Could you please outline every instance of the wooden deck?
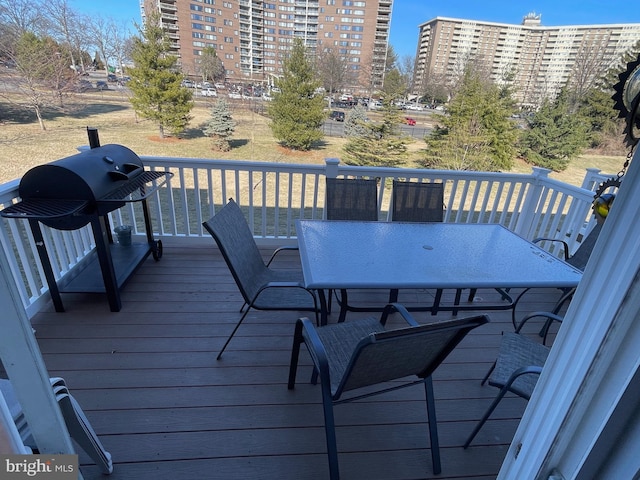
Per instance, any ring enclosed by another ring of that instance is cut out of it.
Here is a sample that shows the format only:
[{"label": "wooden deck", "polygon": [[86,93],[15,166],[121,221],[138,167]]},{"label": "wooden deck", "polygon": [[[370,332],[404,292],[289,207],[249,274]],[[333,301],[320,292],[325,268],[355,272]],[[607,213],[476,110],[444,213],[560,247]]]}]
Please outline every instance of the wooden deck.
[{"label": "wooden deck", "polygon": [[[50,376],[63,376],[115,463],[111,479],[195,479],[328,479],[320,388],[308,383],[310,372],[308,355],[304,353],[295,391],[286,388],[294,320],[300,315],[294,312],[251,312],[219,362],[214,358],[238,317],[241,298],[224,261],[212,242],[212,247],[167,247],[159,263],[149,258],[124,289],[122,311],[111,313],[104,295],[81,294],[63,295],[66,313],[55,313],[52,307],[34,316],[33,324]],[[526,402],[518,397],[506,398],[467,451],[461,446],[497,391],[479,382],[495,358],[502,330],[511,330],[510,312],[492,312],[490,323],[471,333],[434,375],[437,414],[442,456],[442,475],[432,475],[423,389],[419,386],[335,407],[342,479],[495,479]],[[525,310],[548,309],[558,297],[558,290],[530,292]],[[81,469],[85,479],[105,478],[82,452]],[[399,301],[408,304],[431,292],[402,292]],[[415,314],[420,323],[451,316]],[[296,255],[280,259],[278,266],[295,267]],[[493,301],[498,294],[481,290],[477,296]],[[377,299],[383,303],[387,292],[381,292]]]}]

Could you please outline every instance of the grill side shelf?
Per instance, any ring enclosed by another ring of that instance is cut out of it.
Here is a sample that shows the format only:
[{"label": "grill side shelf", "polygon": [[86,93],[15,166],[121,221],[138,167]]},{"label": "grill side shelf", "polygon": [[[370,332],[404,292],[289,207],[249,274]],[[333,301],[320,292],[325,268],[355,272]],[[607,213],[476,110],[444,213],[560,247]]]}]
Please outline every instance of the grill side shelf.
[{"label": "grill side shelf", "polygon": [[154,193],[172,177],[173,173],[169,172],[145,171],[134,178],[127,183],[111,191],[99,200],[101,202],[121,202],[123,201],[132,202],[144,200]]},{"label": "grill side shelf", "polygon": [[89,202],[81,200],[37,199],[35,198],[22,201],[12,205],[0,211],[0,216],[8,218],[37,219],[43,219],[65,217],[73,215],[85,210],[88,206]]}]

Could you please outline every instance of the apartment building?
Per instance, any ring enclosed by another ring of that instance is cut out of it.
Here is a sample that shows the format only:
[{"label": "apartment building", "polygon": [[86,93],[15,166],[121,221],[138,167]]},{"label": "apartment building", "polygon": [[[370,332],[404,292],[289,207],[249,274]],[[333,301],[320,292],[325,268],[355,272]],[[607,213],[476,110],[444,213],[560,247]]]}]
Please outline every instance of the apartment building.
[{"label": "apartment building", "polygon": [[141,0],[142,21],[152,12],[159,11],[163,28],[167,31],[185,74],[197,77],[199,72],[199,59],[205,47],[213,47],[224,64],[229,82],[268,82],[282,71],[282,64],[296,37],[302,39],[311,55],[329,48],[346,61],[353,72],[353,84],[348,87],[354,93],[363,88],[380,88],[383,80],[393,0],[169,0]]},{"label": "apartment building", "polygon": [[525,16],[520,25],[437,17],[419,26],[419,38],[416,57],[415,93],[424,92],[430,82],[443,82],[450,86],[454,84],[468,64],[481,69],[496,83],[504,82],[511,75],[516,98],[522,106],[536,108],[547,98],[554,98],[563,86],[570,82],[574,88],[585,90],[609,68],[618,64],[622,55],[640,41],[640,24],[579,25],[548,27],[541,25],[541,15],[532,13]]}]

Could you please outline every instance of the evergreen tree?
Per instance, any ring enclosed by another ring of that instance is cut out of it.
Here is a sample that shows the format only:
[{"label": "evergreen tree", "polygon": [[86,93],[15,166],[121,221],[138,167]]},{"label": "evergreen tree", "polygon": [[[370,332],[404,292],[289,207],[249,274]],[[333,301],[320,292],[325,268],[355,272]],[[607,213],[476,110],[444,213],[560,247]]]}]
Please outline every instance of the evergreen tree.
[{"label": "evergreen tree", "polygon": [[501,88],[484,80],[468,68],[464,73],[460,87],[456,95],[449,104],[448,115],[439,117],[439,123],[430,136],[426,139],[427,147],[424,158],[420,161],[421,165],[428,168],[487,171],[507,171],[511,169],[516,152],[517,130],[509,118],[513,111],[513,102],[508,88]]},{"label": "evergreen tree", "polygon": [[596,87],[591,89],[582,99],[578,112],[589,126],[589,132],[590,148],[596,148],[609,144],[614,138],[619,140],[620,134],[624,129],[623,122],[618,118],[618,112],[614,108],[614,102],[612,101],[613,89],[604,90]]},{"label": "evergreen tree", "polygon": [[202,132],[213,139],[213,148],[222,151],[229,151],[231,147],[228,138],[234,133],[235,123],[232,118],[231,112],[225,99],[218,99],[214,104],[211,111],[211,115]]},{"label": "evergreen tree", "polygon": [[166,129],[175,134],[181,133],[191,120],[190,113],[193,104],[191,90],[181,86],[183,77],[177,66],[178,57],[170,53],[170,45],[169,38],[159,25],[159,16],[155,14],[148,18],[144,28],[140,32],[143,37],[134,37],[131,55],[135,66],[127,71],[132,80],[128,84],[132,94],[131,103],[138,114],[157,123],[160,138],[164,138]]},{"label": "evergreen tree", "polygon": [[384,126],[379,124],[366,124],[368,130],[364,136],[351,137],[344,147],[344,162],[350,165],[367,166],[397,167],[403,165],[407,159],[407,142],[404,137],[390,136],[384,136]]},{"label": "evergreen tree", "polygon": [[570,113],[567,89],[562,89],[555,101],[546,101],[541,108],[529,121],[530,128],[524,132],[521,138],[521,154],[528,163],[556,171],[562,171],[566,169],[572,157],[578,156],[588,144],[588,128],[586,123],[580,115]]},{"label": "evergreen tree", "polygon": [[273,99],[269,105],[268,110],[271,120],[270,126],[274,136],[283,146],[296,150],[309,150],[313,144],[323,138],[322,126],[326,116],[323,110],[324,99],[315,93],[320,86],[317,80],[312,67],[306,56],[306,50],[301,39],[295,39],[290,55],[285,61],[283,67],[283,76],[275,82],[280,91],[273,94]]},{"label": "evergreen tree", "polygon": [[382,94],[382,107],[380,111],[382,117],[380,123],[360,123],[360,135],[351,137],[344,147],[344,162],[351,165],[396,167],[402,165],[406,162],[408,155],[408,138],[400,133],[398,126],[400,121],[400,109],[394,104],[404,93],[406,89],[404,82],[398,70],[393,68],[386,76]]},{"label": "evergreen tree", "polygon": [[344,132],[346,137],[361,137],[366,135],[369,130],[366,125],[367,120],[368,121],[366,108],[358,105],[346,113],[344,124]]}]

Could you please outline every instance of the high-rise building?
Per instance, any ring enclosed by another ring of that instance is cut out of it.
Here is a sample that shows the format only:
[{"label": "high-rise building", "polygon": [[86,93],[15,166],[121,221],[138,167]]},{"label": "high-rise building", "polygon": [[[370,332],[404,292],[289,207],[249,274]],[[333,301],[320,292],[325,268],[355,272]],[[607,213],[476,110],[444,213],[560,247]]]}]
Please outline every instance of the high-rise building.
[{"label": "high-rise building", "polygon": [[538,107],[546,98],[554,98],[563,86],[569,84],[583,92],[609,68],[619,64],[622,56],[640,40],[640,24],[583,25],[546,27],[541,25],[541,16],[533,13],[525,16],[521,25],[437,17],[420,25],[419,38],[416,57],[415,93],[423,93],[431,82],[443,82],[449,85],[455,84],[468,64],[485,72],[495,83],[512,82],[516,99],[524,106]]},{"label": "high-rise building", "polygon": [[205,47],[213,47],[224,64],[228,80],[243,82],[262,82],[280,74],[283,60],[296,38],[301,38],[311,55],[329,49],[346,63],[353,74],[351,84],[346,87],[354,91],[381,87],[384,73],[393,0],[172,0],[140,0],[143,21],[153,12],[159,12],[163,28],[168,32],[184,73],[195,76],[199,73],[199,58]]}]

